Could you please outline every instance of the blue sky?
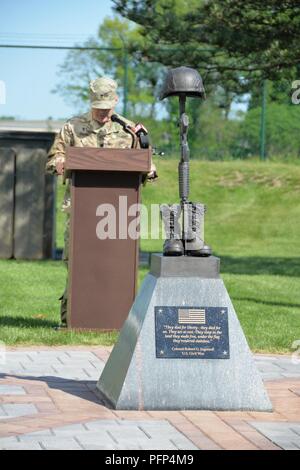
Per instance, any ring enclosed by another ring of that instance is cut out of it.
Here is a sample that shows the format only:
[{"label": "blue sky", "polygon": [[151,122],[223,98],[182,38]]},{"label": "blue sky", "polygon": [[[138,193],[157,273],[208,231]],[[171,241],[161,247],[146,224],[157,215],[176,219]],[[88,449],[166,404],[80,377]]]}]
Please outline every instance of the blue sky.
[{"label": "blue sky", "polygon": [[[106,16],[112,16],[112,1],[106,0],[1,0],[0,9],[0,44],[56,44],[71,45],[92,35],[96,35],[98,27]],[[59,84],[58,67],[63,61],[68,51],[48,50],[13,49],[0,49],[0,81],[5,82],[6,94],[6,101],[3,105],[0,99],[0,116],[7,115],[22,119],[45,119],[51,116],[55,118],[65,118],[75,114],[77,110],[65,104],[61,96],[51,93],[52,89]],[[70,35],[64,40],[60,39],[62,35]]]}]

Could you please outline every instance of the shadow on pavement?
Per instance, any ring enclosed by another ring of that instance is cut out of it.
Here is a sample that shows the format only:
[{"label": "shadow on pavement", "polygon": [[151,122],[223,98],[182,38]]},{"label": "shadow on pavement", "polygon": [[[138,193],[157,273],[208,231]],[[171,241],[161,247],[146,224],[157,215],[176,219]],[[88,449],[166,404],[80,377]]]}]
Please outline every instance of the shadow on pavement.
[{"label": "shadow on pavement", "polygon": [[27,380],[31,382],[43,382],[47,385],[49,389],[62,391],[68,394],[108,408],[112,408],[109,402],[102,395],[96,388],[96,381],[88,380],[83,380],[67,379],[60,377],[48,376],[44,376],[16,375],[12,374],[0,373],[0,379],[6,379]]}]

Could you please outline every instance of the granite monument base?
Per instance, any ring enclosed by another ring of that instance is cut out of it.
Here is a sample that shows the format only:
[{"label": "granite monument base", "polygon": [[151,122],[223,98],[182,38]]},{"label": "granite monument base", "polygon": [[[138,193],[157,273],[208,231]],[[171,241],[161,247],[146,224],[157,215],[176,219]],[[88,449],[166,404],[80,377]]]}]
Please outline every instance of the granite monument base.
[{"label": "granite monument base", "polygon": [[272,407],[225,286],[219,274],[220,260],[214,256],[207,258],[185,257],[165,257],[154,253],[151,260],[151,269],[144,281],[122,329],[118,340],[108,360],[97,385],[98,389],[115,409],[150,410],[182,410],[186,409],[209,410],[239,410],[272,411]]}]

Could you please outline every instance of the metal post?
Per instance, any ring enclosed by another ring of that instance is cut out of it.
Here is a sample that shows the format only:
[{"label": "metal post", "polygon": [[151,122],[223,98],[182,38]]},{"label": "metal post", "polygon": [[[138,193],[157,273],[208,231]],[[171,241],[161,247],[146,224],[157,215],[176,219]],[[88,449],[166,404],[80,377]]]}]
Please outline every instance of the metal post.
[{"label": "metal post", "polygon": [[127,112],[128,92],[128,52],[125,46],[123,50],[124,64],[124,72],[123,91],[123,116],[126,116]]},{"label": "metal post", "polygon": [[266,144],[266,109],[267,87],[267,80],[264,79],[262,83],[262,107],[261,112],[260,133],[260,159],[262,160],[266,160],[266,151],[265,146],[266,148],[265,142]]}]

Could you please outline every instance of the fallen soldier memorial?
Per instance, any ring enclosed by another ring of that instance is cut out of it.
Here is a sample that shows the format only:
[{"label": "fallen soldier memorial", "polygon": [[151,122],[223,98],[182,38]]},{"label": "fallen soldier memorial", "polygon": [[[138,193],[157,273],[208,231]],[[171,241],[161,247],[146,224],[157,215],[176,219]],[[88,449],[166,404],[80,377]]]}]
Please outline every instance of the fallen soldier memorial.
[{"label": "fallen soldier memorial", "polygon": [[179,96],[180,115],[181,159],[178,166],[180,204],[162,204],[161,212],[167,238],[164,244],[163,254],[152,254],[150,273],[146,277],[134,302],[115,346],[100,377],[97,388],[110,404],[117,409],[149,410],[196,409],[219,410],[243,410],[272,411],[272,405],[268,397],[226,288],[220,276],[220,259],[211,255],[211,248],[204,242],[204,224],[205,204],[189,202],[189,151],[187,139],[188,117],[185,111],[186,97],[204,98],[205,94],[201,77],[196,70],[186,67],[180,67],[168,71],[160,98]]}]

